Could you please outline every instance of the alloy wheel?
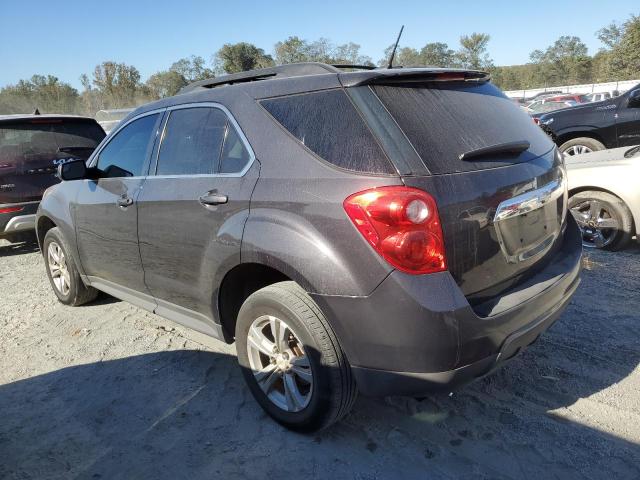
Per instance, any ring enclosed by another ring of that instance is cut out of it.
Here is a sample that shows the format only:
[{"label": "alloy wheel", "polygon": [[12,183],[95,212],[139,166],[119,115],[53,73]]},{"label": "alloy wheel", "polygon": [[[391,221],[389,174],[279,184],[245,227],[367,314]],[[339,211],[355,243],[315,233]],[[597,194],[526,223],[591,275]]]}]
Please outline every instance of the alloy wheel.
[{"label": "alloy wheel", "polygon": [[247,337],[247,350],[250,366],[255,379],[262,390],[272,403],[281,409],[288,412],[298,412],[304,409],[310,402],[313,392],[313,375],[310,363],[305,351],[304,346],[290,326],[283,321],[271,315],[265,315],[254,320],[249,329]]},{"label": "alloy wheel", "polygon": [[582,232],[583,246],[590,248],[604,248],[613,242],[619,228],[619,221],[611,212],[607,207],[607,205],[599,200],[591,199],[574,206],[571,211]]},{"label": "alloy wheel", "polygon": [[583,145],[573,145],[563,152],[564,157],[565,156],[570,156],[579,155],[587,153],[591,153],[593,151],[590,147]]},{"label": "alloy wheel", "polygon": [[50,274],[55,288],[64,296],[68,295],[70,290],[70,276],[66,261],[65,255],[61,247],[55,242],[51,242],[48,247],[47,256]]}]

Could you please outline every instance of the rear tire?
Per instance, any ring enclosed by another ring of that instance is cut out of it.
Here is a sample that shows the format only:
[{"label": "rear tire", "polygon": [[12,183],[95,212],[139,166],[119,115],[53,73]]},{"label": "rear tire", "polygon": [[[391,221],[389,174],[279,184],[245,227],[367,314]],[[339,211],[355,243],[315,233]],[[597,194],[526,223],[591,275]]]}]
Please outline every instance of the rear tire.
[{"label": "rear tire", "polygon": [[563,155],[572,156],[587,153],[604,150],[606,146],[599,141],[589,137],[578,137],[565,142],[558,148]]},{"label": "rear tire", "polygon": [[60,302],[66,305],[73,306],[78,306],[94,300],[98,296],[98,291],[90,286],[86,286],[82,280],[72,257],[69,253],[70,249],[58,227],[54,227],[47,232],[44,238],[43,245],[43,254],[45,262],[45,266],[49,280],[54,291]]},{"label": "rear tire", "polygon": [[[571,196],[568,206],[581,230],[583,239],[583,245],[588,248],[597,248],[614,251],[623,249],[628,245],[633,235],[633,218],[628,208],[621,199],[609,193],[598,191],[584,191]],[[609,228],[600,228],[600,225],[605,225]]]},{"label": "rear tire", "polygon": [[[333,331],[319,308],[307,293],[295,282],[288,281],[274,284],[261,289],[249,296],[240,309],[236,326],[236,344],[239,363],[244,377],[255,399],[270,416],[285,427],[299,431],[316,431],[335,423],[350,411],[357,396],[357,389],[350,367]],[[303,366],[302,375],[297,376]]]}]

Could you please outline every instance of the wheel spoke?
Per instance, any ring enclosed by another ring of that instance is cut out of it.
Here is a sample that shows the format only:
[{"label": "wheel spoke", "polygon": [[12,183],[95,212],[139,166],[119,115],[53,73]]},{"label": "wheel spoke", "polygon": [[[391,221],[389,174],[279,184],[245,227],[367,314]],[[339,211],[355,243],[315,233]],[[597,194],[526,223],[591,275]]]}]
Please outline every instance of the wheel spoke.
[{"label": "wheel spoke", "polygon": [[609,229],[618,229],[618,222],[616,219],[612,218],[602,218],[597,220],[597,226],[598,228]]},{"label": "wheel spoke", "polygon": [[248,336],[248,340],[249,344],[264,354],[270,357],[274,355],[274,343],[264,336],[261,330],[260,330],[254,326],[252,326],[249,331]]},{"label": "wheel spoke", "polygon": [[577,208],[573,208],[575,209],[571,209],[571,212],[578,225],[583,226],[587,225],[589,219],[589,215],[588,213],[584,213]]},{"label": "wheel spoke", "polygon": [[602,248],[605,244],[605,239],[600,231],[596,230],[593,235],[593,242],[597,248]]},{"label": "wheel spoke", "polygon": [[270,317],[269,320],[271,332],[276,346],[280,352],[286,351],[287,347],[285,340],[285,336],[287,328],[283,325],[281,321],[274,317]]},{"label": "wheel spoke", "polygon": [[590,220],[595,221],[597,221],[600,217],[600,215],[602,211],[602,205],[599,201],[595,200],[591,200],[589,205],[590,207],[589,213],[590,215]]},{"label": "wheel spoke", "polygon": [[256,380],[262,389],[266,394],[270,393],[276,381],[280,378],[280,374],[277,370],[275,365],[271,364],[257,372],[254,372],[254,376]]},{"label": "wheel spoke", "polygon": [[302,356],[300,357],[296,357],[291,360],[291,371],[299,378],[305,382],[311,384],[312,382],[312,375],[310,365],[308,360],[306,356]]},{"label": "wheel spoke", "polygon": [[303,396],[300,392],[296,383],[293,375],[289,373],[286,373],[283,378],[284,381],[285,397],[287,405],[290,411],[299,411],[304,404],[305,400]]}]

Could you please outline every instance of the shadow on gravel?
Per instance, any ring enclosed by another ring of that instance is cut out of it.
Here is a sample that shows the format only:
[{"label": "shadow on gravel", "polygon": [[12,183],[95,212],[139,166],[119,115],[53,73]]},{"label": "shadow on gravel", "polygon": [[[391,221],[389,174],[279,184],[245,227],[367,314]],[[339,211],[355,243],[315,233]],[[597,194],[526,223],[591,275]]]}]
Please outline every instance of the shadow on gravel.
[{"label": "shadow on gravel", "polygon": [[[640,474],[640,446],[625,437],[624,427],[638,418],[637,377],[629,377],[640,361],[638,330],[640,259],[635,253],[588,253],[593,268],[585,272],[582,285],[574,301],[562,318],[538,343],[496,373],[465,388],[451,396],[439,395],[420,401],[399,398],[358,400],[352,414],[335,427],[316,435],[291,434],[266,417],[246,389],[234,355],[190,350],[161,352],[65,368],[0,387],[0,478],[172,479],[237,478],[465,478],[638,478]],[[620,424],[619,437],[580,424],[591,406],[590,424]],[[579,406],[580,412],[567,419],[566,411]]]},{"label": "shadow on gravel", "polygon": [[24,234],[21,238],[11,242],[0,239],[0,257],[6,257],[30,253],[38,252],[39,248],[35,234]]}]

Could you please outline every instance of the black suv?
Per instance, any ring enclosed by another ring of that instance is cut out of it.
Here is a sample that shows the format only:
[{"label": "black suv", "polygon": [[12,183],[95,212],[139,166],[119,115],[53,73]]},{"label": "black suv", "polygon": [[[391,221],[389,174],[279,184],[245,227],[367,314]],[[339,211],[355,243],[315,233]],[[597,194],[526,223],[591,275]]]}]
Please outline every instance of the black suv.
[{"label": "black suv", "polygon": [[0,238],[13,239],[20,236],[22,232],[34,229],[37,207],[45,189],[58,182],[56,175],[57,166],[67,161],[82,159],[86,160],[105,135],[101,127],[91,118],[71,116],[32,114],[34,115],[8,115],[0,116]]},{"label": "black suv", "polygon": [[636,145],[640,143],[640,84],[620,96],[599,102],[583,104],[545,114],[539,116],[537,121],[545,132],[550,135],[564,155],[575,155],[612,148]]},{"label": "black suv", "polygon": [[52,287],[62,303],[75,306],[94,299],[98,289],[229,343],[236,341],[239,364],[254,397],[271,416],[290,428],[312,430],[331,424],[349,411],[358,391],[370,395],[421,395],[433,389],[447,389],[484,375],[531,343],[559,317],[578,285],[581,253],[580,231],[567,211],[567,185],[562,158],[548,137],[480,72],[436,69],[382,69],[346,72],[325,64],[297,64],[237,74],[196,83],[179,95],[141,107],[130,114],[85,163],[71,162],[60,167],[62,183],[46,191],[37,217],[37,232]]}]

